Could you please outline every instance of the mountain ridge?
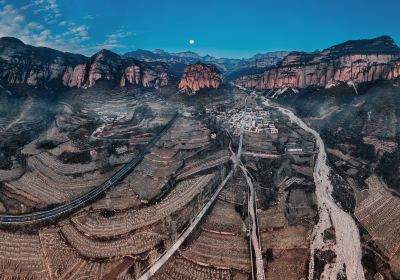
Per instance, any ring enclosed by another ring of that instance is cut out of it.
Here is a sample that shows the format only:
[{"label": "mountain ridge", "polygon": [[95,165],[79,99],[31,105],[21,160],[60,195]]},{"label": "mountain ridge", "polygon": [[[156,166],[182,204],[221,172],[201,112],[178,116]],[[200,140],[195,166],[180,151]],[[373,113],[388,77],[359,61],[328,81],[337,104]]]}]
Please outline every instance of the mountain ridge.
[{"label": "mountain ridge", "polygon": [[160,61],[170,63],[181,63],[187,65],[196,63],[199,61],[203,63],[213,64],[219,67],[222,72],[230,72],[245,68],[253,67],[260,68],[273,65],[282,60],[289,52],[287,51],[278,51],[262,53],[258,53],[249,58],[228,58],[224,57],[218,58],[207,54],[203,56],[191,51],[187,51],[174,53],[158,49],[152,51],[148,50],[138,49],[137,50],[125,53],[122,57],[132,57],[140,60],[149,61]]},{"label": "mountain ridge", "polygon": [[[105,49],[101,50],[90,57],[79,54],[64,52],[44,47],[36,47],[25,44],[20,40],[12,37],[0,37],[0,80],[4,86],[12,86],[25,85],[37,87],[48,87],[59,86],[69,88],[81,88],[92,87],[101,79],[122,87],[128,86],[149,87],[156,88],[166,86],[173,83],[177,88],[181,87],[174,82],[179,77],[185,78],[184,72],[186,67],[198,63],[213,64],[224,75],[222,79],[229,80],[234,79],[234,83],[247,88],[261,90],[286,88],[329,87],[344,82],[349,82],[354,84],[379,80],[388,80],[400,77],[400,49],[390,36],[384,35],[372,39],[350,40],[316,52],[277,52],[261,54],[256,54],[248,59],[233,59],[217,58],[208,55],[201,56],[193,52],[171,53],[159,49],[154,51],[138,50],[121,55]],[[193,70],[189,71],[193,77],[206,77],[207,67],[191,67],[205,73],[194,74]],[[218,83],[211,81],[196,81],[202,84],[221,84],[218,77]]]},{"label": "mountain ridge", "polygon": [[167,65],[164,63],[148,63],[136,60],[131,58],[125,59],[118,54],[106,49],[101,50],[89,58],[80,54],[74,54],[43,47],[36,47],[25,44],[18,39],[10,37],[0,38],[0,81],[4,84],[11,86],[25,85],[37,87],[52,87],[54,86],[71,88],[92,87],[99,80],[106,80],[122,86],[132,85],[146,87],[156,87],[168,85]]},{"label": "mountain ridge", "polygon": [[260,74],[242,76],[234,81],[237,85],[252,89],[261,90],[278,89],[288,87],[296,88],[317,87],[326,87],[335,85],[342,82],[360,83],[369,82],[380,80],[389,80],[395,78],[400,77],[400,50],[391,37],[387,36],[382,36],[371,39],[352,40],[336,45],[318,52],[309,53],[305,52],[290,52],[280,63]]}]

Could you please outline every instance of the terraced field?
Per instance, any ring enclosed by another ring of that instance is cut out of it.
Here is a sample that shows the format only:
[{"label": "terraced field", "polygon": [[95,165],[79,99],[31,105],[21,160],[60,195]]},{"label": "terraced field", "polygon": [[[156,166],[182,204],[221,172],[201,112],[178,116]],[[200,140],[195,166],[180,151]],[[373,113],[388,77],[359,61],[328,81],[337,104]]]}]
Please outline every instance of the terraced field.
[{"label": "terraced field", "polygon": [[87,213],[83,212],[79,214],[71,219],[78,230],[88,236],[104,238],[126,234],[135,230],[155,223],[167,217],[180,210],[193,200],[193,199],[207,187],[212,185],[212,181],[215,180],[215,174],[201,176],[178,183],[173,189],[160,203],[147,207],[142,208],[138,210],[130,210],[116,214],[110,217],[103,217],[97,212]]},{"label": "terraced field", "polygon": [[16,234],[0,231],[0,279],[32,279],[36,280],[43,279],[50,279],[40,241],[39,237],[34,235]]},{"label": "terraced field", "polygon": [[206,264],[210,264],[215,267],[229,269],[227,268],[235,269],[246,272],[250,272],[251,268],[249,248],[248,243],[242,236],[215,233],[203,231],[199,237],[190,247],[182,251],[181,254],[186,258],[199,263]]},{"label": "terraced field", "polygon": [[[242,233],[245,226],[241,216],[234,204],[228,203],[221,200],[217,200],[216,204],[215,204],[211,213],[207,217],[202,228],[207,231],[223,233],[234,234],[238,234]],[[221,221],[225,221],[222,224]]]},{"label": "terraced field", "polygon": [[186,259],[182,257],[176,257],[167,263],[162,269],[159,274],[154,277],[155,280],[173,280],[178,279],[182,280],[186,279],[201,280],[229,280],[233,279],[229,270],[223,269],[219,269],[212,267],[207,266],[203,266]]},{"label": "terraced field", "polygon": [[[159,233],[160,227],[174,219],[177,227],[193,216],[206,199],[219,177],[211,167],[199,177],[196,170],[190,180],[183,180],[177,185],[173,179],[185,158],[196,154],[196,149],[210,146],[208,129],[199,122],[186,119],[180,123],[186,128],[175,127],[173,137],[167,135],[167,142],[162,141],[146,155],[142,163],[133,174],[99,200],[71,220],[62,221],[54,227],[40,229],[38,233],[32,233],[28,235],[0,233],[2,253],[0,279],[100,279],[120,264],[124,255],[138,256],[134,270],[137,275],[154,258],[158,256],[174,235],[166,236]],[[137,155],[142,145],[147,143],[158,129],[170,119],[173,108],[167,109],[157,103],[154,96],[143,95],[141,103],[136,96],[126,93],[108,95],[85,91],[85,95],[78,94],[59,103],[59,111],[44,133],[36,134],[34,139],[24,145],[10,167],[0,169],[1,191],[0,212],[11,214],[29,212],[67,202],[90,190],[106,180],[118,169]],[[33,100],[27,100],[20,112],[13,117],[14,123],[1,115],[2,142],[11,137],[17,130],[22,133],[32,125],[39,126],[35,121],[40,114],[31,114],[31,110],[39,110]],[[95,228],[88,228],[87,232],[94,232],[90,238],[84,234],[82,217],[95,219],[99,217],[107,220],[102,211],[122,211],[114,217],[125,216],[122,221],[128,223],[128,229],[123,229],[123,234],[119,235],[117,222],[114,231],[105,224],[108,233]],[[158,183],[160,186],[155,195],[162,203],[151,203],[139,198],[145,198],[143,186],[149,187]],[[163,147],[165,142],[177,148]],[[196,129],[191,133],[191,125],[196,123]],[[183,148],[184,153],[179,152],[186,143],[192,145]],[[178,213],[183,218],[179,221],[175,219]],[[106,241],[105,236],[114,238]],[[139,232],[132,233],[132,227]],[[143,182],[136,179],[145,178]],[[198,139],[192,138],[198,134]],[[118,208],[111,206],[117,204]]]},{"label": "terraced field", "polygon": [[[227,155],[225,151],[216,156],[224,156],[223,160],[214,163],[216,155],[207,151],[212,145],[209,139],[209,131],[202,123],[185,118],[179,121],[183,128],[175,127],[173,136],[168,132],[144,158],[135,171],[114,188],[108,191],[105,196],[68,219],[61,221],[54,226],[40,229],[38,234],[26,235],[33,248],[26,246],[25,251],[20,251],[13,241],[4,243],[4,252],[15,252],[17,263],[10,262],[8,254],[4,254],[3,273],[16,272],[12,275],[25,275],[34,279],[100,279],[104,276],[117,273],[126,255],[134,258],[131,274],[139,276],[149,263],[155,260],[190,221],[206,201],[219,181],[220,173],[226,169]],[[102,163],[104,150],[104,138],[116,140],[116,134],[111,135],[112,126],[117,127],[118,133],[122,131],[122,125],[116,125],[103,118],[111,130],[96,130],[94,134],[87,130],[81,130],[77,139],[65,134],[61,128],[74,127],[79,130],[83,128],[74,126],[81,121],[82,116],[73,112],[69,106],[65,104],[66,115],[58,116],[56,125],[52,126],[50,134],[66,140],[50,148],[39,147],[39,143],[44,141],[42,136],[26,146],[22,151],[26,156],[25,172],[20,178],[6,182],[3,192],[15,201],[23,202],[24,208],[17,210],[11,204],[5,205],[8,211],[12,210],[16,212],[65,202],[90,189],[98,183],[107,179],[124,161],[120,161],[106,172]],[[112,157],[121,157],[127,154],[134,156],[141,144],[138,140],[136,128],[129,141],[107,148],[113,150]],[[87,116],[95,113],[94,107],[90,106],[91,110],[79,108]],[[177,184],[175,177],[183,171],[191,175],[180,178]],[[201,152],[199,164],[197,164],[197,152]],[[198,140],[191,136],[203,134]],[[153,192],[155,201],[148,195]],[[67,115],[80,117],[68,119]],[[44,252],[41,256],[32,252]],[[21,265],[28,269],[17,269]],[[221,271],[221,278],[227,273]],[[22,240],[15,243],[26,244]],[[194,132],[190,131],[194,123]],[[165,235],[165,231],[172,234]],[[158,117],[157,123],[161,123]]]},{"label": "terraced field", "polygon": [[371,176],[365,181],[368,185],[368,196],[358,204],[355,213],[358,219],[372,237],[372,238],[379,248],[388,258],[392,258],[399,250],[400,246],[400,237],[398,233],[400,229],[400,199],[397,197],[392,195],[389,191],[385,189],[384,183],[375,176]]},{"label": "terraced field", "polygon": [[[293,125],[284,126],[280,120],[275,120],[281,132],[275,136],[245,135],[243,150],[255,153],[243,155],[240,160],[235,157],[238,141],[222,130],[218,131],[205,119],[187,114],[178,118],[160,138],[153,138],[169,119],[177,104],[171,102],[167,109],[163,98],[144,94],[139,97],[128,90],[107,96],[88,91],[86,95],[79,94],[59,102],[59,110],[44,132],[20,148],[20,156],[14,159],[13,168],[0,170],[0,175],[5,178],[0,189],[0,212],[11,214],[32,212],[66,203],[94,189],[140,154],[141,160],[134,169],[96,199],[67,216],[52,220],[32,228],[29,234],[12,234],[0,231],[3,259],[0,258],[1,271],[6,279],[22,275],[26,279],[138,279],[173,248],[177,249],[152,279],[210,280],[215,279],[247,280],[254,275],[260,279],[300,279],[305,276],[309,258],[310,232],[315,216],[312,208],[314,187],[310,172],[313,166],[313,158],[308,154],[285,154],[277,142],[284,144],[294,141],[311,142],[307,135]],[[203,217],[183,243],[176,244],[197,221],[199,216]],[[150,150],[145,145],[152,139],[158,140]],[[276,157],[259,157],[259,153],[276,155]],[[233,172],[232,165],[242,168]],[[260,244],[254,246],[254,236]]]},{"label": "terraced field", "polygon": [[[167,122],[170,117],[170,111],[164,110],[159,106],[157,111],[150,109],[146,102],[157,103],[156,97],[142,96],[143,101],[139,104],[136,96],[126,92],[112,95],[107,95],[103,93],[87,92],[83,95],[77,94],[70,98],[59,101],[54,119],[43,133],[36,135],[36,138],[21,149],[18,158],[22,162],[14,164],[10,169],[0,169],[0,180],[4,182],[4,186],[1,190],[5,212],[13,214],[30,212],[70,201],[105,181],[123,165],[139,154],[140,145],[147,143],[159,127]],[[18,118],[4,129],[13,129],[18,124],[29,118],[37,118],[42,115],[30,112],[31,110],[44,111],[38,109],[34,100],[27,100]],[[8,133],[3,133],[4,141],[12,138]],[[164,176],[173,169],[166,169]],[[161,168],[156,171],[161,175]],[[179,160],[175,166],[179,168]],[[146,162],[143,166],[145,170]]]}]

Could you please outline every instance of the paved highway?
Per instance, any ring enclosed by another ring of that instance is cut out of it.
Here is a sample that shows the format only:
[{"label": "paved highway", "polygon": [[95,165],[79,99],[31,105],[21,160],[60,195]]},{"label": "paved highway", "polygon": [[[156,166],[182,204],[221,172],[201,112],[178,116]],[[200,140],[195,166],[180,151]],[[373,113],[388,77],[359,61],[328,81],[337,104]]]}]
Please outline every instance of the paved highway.
[{"label": "paved highway", "polygon": [[243,119],[242,123],[240,141],[238,151],[236,156],[229,144],[229,148],[232,154],[231,160],[233,161],[234,166],[217,189],[211,198],[196,217],[191,223],[189,227],[184,231],[171,247],[161,255],[159,259],[149,267],[149,268],[138,280],[147,280],[151,278],[169,259],[176,252],[186,239],[193,231],[204,216],[206,214],[217,198],[219,194],[227,182],[232,176],[238,164],[238,159],[240,155],[241,151],[241,147],[243,142],[243,135],[247,103],[245,99],[245,109],[243,115]]},{"label": "paved highway", "polygon": [[240,130],[240,137],[238,150],[237,154],[237,158],[240,159],[242,152],[242,148],[244,133],[245,126],[246,122],[247,106],[247,97],[245,97],[245,105],[242,118],[242,122]]},{"label": "paved highway", "polygon": [[20,224],[24,223],[37,222],[56,217],[76,210],[86,205],[90,202],[94,201],[97,197],[123,179],[127,175],[142,161],[144,157],[150,150],[173,124],[179,115],[179,113],[175,113],[171,120],[167,123],[157,135],[153,137],[151,141],[146,145],[140,154],[129,162],[121,169],[105,182],[79,197],[65,204],[49,210],[46,210],[33,213],[17,215],[0,215],[0,224]]},{"label": "paved highway", "polygon": [[168,260],[179,248],[183,243],[186,239],[193,231],[213,204],[221,191],[227,182],[233,175],[233,170],[231,170],[217,189],[211,198],[196,217],[190,225],[181,235],[173,245],[153,264],[151,266],[138,280],[147,280],[151,278]]},{"label": "paved highway", "polygon": [[228,146],[232,154],[231,158],[234,165],[233,170],[236,171],[237,166],[239,166],[246,179],[247,184],[249,189],[248,200],[248,214],[250,218],[249,225],[250,243],[250,247],[255,254],[255,261],[251,255],[252,269],[252,279],[265,280],[264,269],[264,262],[263,262],[261,245],[259,233],[256,202],[256,196],[253,184],[247,169],[244,165],[240,159],[242,154],[242,150],[244,134],[244,129],[246,121],[247,98],[246,96],[245,103],[245,109],[243,115],[240,133],[240,137],[238,150],[236,155],[233,151],[231,145]]},{"label": "paved highway", "polygon": [[265,280],[264,269],[264,265],[262,255],[261,244],[260,240],[258,224],[257,220],[256,197],[254,187],[251,179],[248,173],[247,169],[243,164],[241,160],[243,142],[244,134],[244,130],[246,122],[247,104],[247,96],[245,99],[245,106],[243,114],[242,123],[240,133],[240,138],[238,150],[236,157],[234,161],[235,170],[238,164],[246,179],[247,184],[249,188],[248,201],[248,212],[250,219],[249,223],[250,235],[250,245],[253,250],[255,257],[255,264],[252,257],[252,264],[256,271],[255,276],[253,273],[252,278],[259,280]]},{"label": "paved highway", "polygon": [[253,183],[250,177],[247,169],[244,165],[240,159],[239,161],[239,166],[246,179],[247,184],[249,188],[248,201],[248,214],[251,219],[249,220],[250,226],[250,236],[251,246],[253,249],[255,257],[255,263],[256,273],[255,278],[258,280],[265,280],[264,264],[262,255],[262,251],[259,232],[257,213],[256,196]]},{"label": "paved highway", "polygon": [[255,157],[270,159],[280,158],[283,155],[279,154],[273,154],[263,153],[247,152],[242,152],[243,155]]}]

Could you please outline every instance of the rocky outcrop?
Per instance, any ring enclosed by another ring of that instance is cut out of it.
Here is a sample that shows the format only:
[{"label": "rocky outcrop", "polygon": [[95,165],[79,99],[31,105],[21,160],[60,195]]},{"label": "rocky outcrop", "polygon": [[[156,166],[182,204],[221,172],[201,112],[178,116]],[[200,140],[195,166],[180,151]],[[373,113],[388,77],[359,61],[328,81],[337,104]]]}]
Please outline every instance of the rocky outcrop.
[{"label": "rocky outcrop", "polygon": [[24,85],[40,87],[58,86],[71,87],[91,87],[95,85],[97,81],[104,80],[122,86],[126,86],[130,85],[144,87],[161,87],[168,85],[168,66],[164,63],[149,63],[143,62],[130,58],[123,58],[119,55],[107,50],[102,50],[89,58],[81,55],[62,52],[47,48],[29,46],[14,38],[5,37],[0,39],[0,81],[5,85]]},{"label": "rocky outcrop", "polygon": [[123,74],[120,81],[121,88],[129,84],[134,85],[145,87],[157,87],[157,88],[166,86],[169,82],[168,68],[167,64],[163,63],[159,63],[149,66],[148,64],[140,63],[138,61],[131,59],[127,59],[125,64],[123,68]]},{"label": "rocky outcrop", "polygon": [[[65,71],[72,71],[77,65],[86,63],[87,58],[81,55],[61,52],[47,48],[40,47],[36,48],[31,46],[26,45],[21,41],[14,38],[5,37],[0,39],[0,80],[6,85],[18,85],[41,86],[57,84],[61,84]],[[76,77],[79,74],[75,73]]]},{"label": "rocky outcrop", "polygon": [[81,64],[74,67],[70,66],[67,67],[65,72],[64,72],[62,84],[68,87],[76,87],[81,88],[85,83],[86,68],[86,64]]},{"label": "rocky outcrop", "polygon": [[284,60],[278,65],[260,74],[243,76],[235,80],[235,84],[248,88],[260,90],[273,89],[289,87],[295,88],[318,87],[329,87],[337,83],[344,82],[360,83],[381,80],[389,80],[400,76],[400,49],[389,36],[383,36],[374,39],[366,40],[354,40],[343,43],[324,50],[321,52],[308,53],[302,52],[293,52],[286,56]]},{"label": "rocky outcrop", "polygon": [[110,51],[103,49],[90,58],[87,80],[87,86],[92,87],[97,81],[101,79],[116,82],[120,81],[118,79],[119,73],[122,67],[122,64],[120,56]]},{"label": "rocky outcrop", "polygon": [[221,85],[223,76],[221,72],[213,65],[209,64],[204,64],[199,62],[195,64],[189,65],[185,68],[181,81],[178,86],[180,91],[187,92],[195,93],[204,88],[212,88],[217,89]]}]

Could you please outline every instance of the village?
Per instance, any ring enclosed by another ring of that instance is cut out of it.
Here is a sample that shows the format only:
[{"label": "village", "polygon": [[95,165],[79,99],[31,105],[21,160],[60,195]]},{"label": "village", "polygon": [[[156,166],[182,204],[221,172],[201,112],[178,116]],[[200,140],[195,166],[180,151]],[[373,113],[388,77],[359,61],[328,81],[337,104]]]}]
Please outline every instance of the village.
[{"label": "village", "polygon": [[230,132],[236,137],[240,135],[240,131],[242,124],[243,118],[245,118],[245,124],[244,128],[245,132],[261,133],[278,134],[278,130],[275,125],[275,121],[271,117],[270,112],[259,106],[246,107],[245,112],[243,105],[239,103],[232,107],[226,110],[220,106],[207,106],[205,110],[207,115],[214,117],[217,123],[228,124]]}]

